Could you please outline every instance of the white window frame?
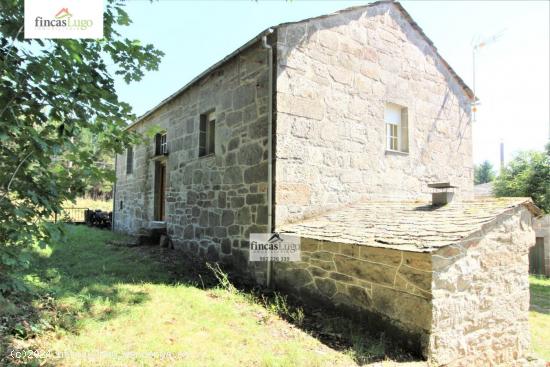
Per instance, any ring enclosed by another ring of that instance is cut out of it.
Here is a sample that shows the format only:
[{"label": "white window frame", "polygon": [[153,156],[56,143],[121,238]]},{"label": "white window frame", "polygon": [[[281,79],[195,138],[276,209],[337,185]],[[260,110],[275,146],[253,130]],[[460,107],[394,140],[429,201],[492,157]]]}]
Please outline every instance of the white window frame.
[{"label": "white window frame", "polygon": [[400,129],[400,124],[390,123],[392,122],[386,122],[386,149],[393,151],[400,151],[399,147],[401,146],[400,142],[401,138]]},{"label": "white window frame", "polygon": [[164,155],[168,153],[167,144],[167,133],[165,132],[159,136],[159,151],[160,155]]},{"label": "white window frame", "polygon": [[[404,144],[403,137],[404,132],[408,134],[408,121],[403,122],[403,118],[408,119],[408,113],[405,107],[392,103],[386,103],[384,111],[384,116],[386,140],[386,150],[394,152],[408,153],[408,144]],[[404,122],[406,126],[403,125]],[[406,136],[408,142],[408,136],[407,137]]]}]

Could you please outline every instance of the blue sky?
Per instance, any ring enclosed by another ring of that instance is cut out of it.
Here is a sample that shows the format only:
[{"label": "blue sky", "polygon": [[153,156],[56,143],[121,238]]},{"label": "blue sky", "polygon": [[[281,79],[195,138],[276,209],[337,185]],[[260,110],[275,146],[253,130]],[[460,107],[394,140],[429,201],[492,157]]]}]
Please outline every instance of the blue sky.
[{"label": "blue sky", "polygon": [[[474,162],[479,163],[486,159],[498,166],[500,141],[505,143],[505,157],[507,162],[518,150],[541,149],[550,137],[549,86],[550,2],[544,1],[487,1],[483,2],[469,1],[402,1],[403,5],[434,43],[443,56],[468,85],[472,86],[472,40],[476,37],[484,38],[502,32],[501,39],[478,52],[476,74],[477,94],[482,102],[474,126]],[[134,23],[124,31],[129,38],[136,38],[154,45],[166,53],[159,70],[148,73],[141,82],[127,85],[120,81],[116,84],[121,99],[132,105],[136,114],[141,115],[210,66],[268,27],[282,22],[293,21],[328,13],[344,8],[369,3],[364,1],[246,1],[173,1],[163,0],[153,3],[141,0],[128,2],[127,9]]]}]

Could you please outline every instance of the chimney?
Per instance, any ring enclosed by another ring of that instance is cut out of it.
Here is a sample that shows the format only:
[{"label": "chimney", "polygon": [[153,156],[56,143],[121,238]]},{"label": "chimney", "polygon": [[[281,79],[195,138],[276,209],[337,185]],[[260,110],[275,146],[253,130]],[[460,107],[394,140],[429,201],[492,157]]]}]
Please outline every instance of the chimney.
[{"label": "chimney", "polygon": [[440,183],[434,183],[428,184],[429,188],[433,189],[432,194],[432,206],[442,206],[452,202],[455,193],[454,190],[457,186],[453,186],[448,182],[438,182]]}]

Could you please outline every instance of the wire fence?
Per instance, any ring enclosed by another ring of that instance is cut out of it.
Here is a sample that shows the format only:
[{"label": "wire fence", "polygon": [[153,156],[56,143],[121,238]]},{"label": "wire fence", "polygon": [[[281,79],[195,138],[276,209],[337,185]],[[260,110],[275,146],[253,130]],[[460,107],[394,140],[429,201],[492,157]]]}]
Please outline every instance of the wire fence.
[{"label": "wire fence", "polygon": [[54,222],[81,223],[85,223],[86,218],[85,213],[88,208],[68,207],[70,208],[63,208],[59,214],[55,213],[50,220]]}]

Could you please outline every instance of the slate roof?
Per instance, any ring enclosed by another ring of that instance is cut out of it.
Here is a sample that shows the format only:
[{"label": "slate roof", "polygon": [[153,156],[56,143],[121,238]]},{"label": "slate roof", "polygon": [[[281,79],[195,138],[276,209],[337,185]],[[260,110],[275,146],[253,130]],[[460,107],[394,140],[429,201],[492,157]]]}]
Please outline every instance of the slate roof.
[{"label": "slate roof", "polygon": [[494,196],[493,191],[493,185],[490,181],[489,183],[474,185],[474,196],[477,197],[492,197]]},{"label": "slate roof", "polygon": [[382,4],[392,3],[414,29],[419,32],[420,36],[428,43],[444,66],[458,83],[466,95],[471,99],[475,99],[474,93],[454,70],[439,53],[430,38],[425,34],[420,26],[415,22],[411,16],[399,2],[392,0],[381,0],[362,5],[346,8],[330,14],[326,14],[293,22],[286,22],[266,29],[234,51],[202,72],[181,88],[174,93],[163,100],[132,123],[125,128],[129,129],[144,120],[165,105],[183,93],[188,89],[217,69],[247,49],[261,40],[263,36],[268,36],[272,32],[278,28],[293,24],[307,22],[312,20],[321,19],[360,9],[365,9]]},{"label": "slate roof", "polygon": [[427,252],[456,243],[468,238],[477,236],[484,226],[493,222],[501,215],[520,206],[525,206],[535,215],[539,215],[540,211],[529,198],[519,198],[486,198],[473,201],[453,202],[443,207],[433,207],[428,202],[410,201],[371,201],[354,204],[343,209],[334,211],[298,222],[282,225],[276,229],[282,233],[294,233],[302,237],[340,243],[346,243],[391,248],[409,251]]}]

